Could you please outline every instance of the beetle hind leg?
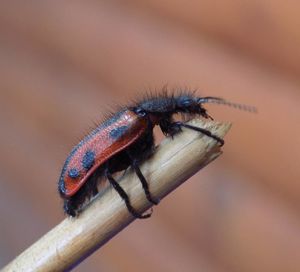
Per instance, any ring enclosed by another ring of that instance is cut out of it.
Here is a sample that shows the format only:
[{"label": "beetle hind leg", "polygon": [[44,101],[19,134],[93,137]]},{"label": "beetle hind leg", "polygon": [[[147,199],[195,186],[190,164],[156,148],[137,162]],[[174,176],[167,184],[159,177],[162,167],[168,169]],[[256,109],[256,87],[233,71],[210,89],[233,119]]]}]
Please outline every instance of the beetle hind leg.
[{"label": "beetle hind leg", "polygon": [[65,198],[64,201],[64,212],[72,217],[76,217],[81,213],[82,209],[92,197],[94,197],[98,194],[98,190],[97,186],[98,180],[96,175],[93,175],[79,190],[75,195],[70,198]]},{"label": "beetle hind leg", "polygon": [[65,213],[72,217],[76,217],[78,214],[78,208],[73,201],[69,199],[65,199],[64,202],[64,207],[63,205],[64,211]]}]

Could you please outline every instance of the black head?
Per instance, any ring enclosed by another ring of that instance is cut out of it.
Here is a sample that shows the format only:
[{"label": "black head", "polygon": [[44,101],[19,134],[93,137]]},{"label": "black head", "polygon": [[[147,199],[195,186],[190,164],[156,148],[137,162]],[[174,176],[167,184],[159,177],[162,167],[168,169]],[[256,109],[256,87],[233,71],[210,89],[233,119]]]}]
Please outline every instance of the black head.
[{"label": "black head", "polygon": [[208,114],[205,108],[199,102],[199,98],[191,94],[186,94],[184,95],[180,95],[176,97],[175,96],[176,106],[176,112],[186,113],[191,114],[197,114],[205,118],[213,119],[208,115]]}]

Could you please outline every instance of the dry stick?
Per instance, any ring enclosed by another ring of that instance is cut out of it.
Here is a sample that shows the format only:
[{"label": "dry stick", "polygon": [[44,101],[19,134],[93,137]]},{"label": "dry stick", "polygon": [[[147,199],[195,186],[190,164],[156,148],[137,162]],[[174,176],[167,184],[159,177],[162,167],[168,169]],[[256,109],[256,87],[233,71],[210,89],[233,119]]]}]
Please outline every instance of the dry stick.
[{"label": "dry stick", "polygon": [[[63,271],[71,268],[75,266],[100,247],[135,219],[129,213],[123,201],[115,191],[109,188],[100,196],[96,198],[80,215],[78,218],[67,218],[49,232],[5,267],[1,271]],[[141,169],[148,181],[151,193],[156,198],[161,199],[210,162],[220,155],[221,151],[219,146],[215,140],[200,133],[187,129],[183,129],[183,133],[176,135],[174,139],[168,138],[163,141],[156,150],[154,155],[148,160],[142,164]],[[151,204],[146,200],[144,192],[138,179],[132,171],[127,171],[120,183],[130,197],[133,206],[139,211],[143,212],[150,208]],[[198,119],[194,119],[189,123],[207,129],[222,138],[230,128],[230,124],[226,124],[204,121]]]}]

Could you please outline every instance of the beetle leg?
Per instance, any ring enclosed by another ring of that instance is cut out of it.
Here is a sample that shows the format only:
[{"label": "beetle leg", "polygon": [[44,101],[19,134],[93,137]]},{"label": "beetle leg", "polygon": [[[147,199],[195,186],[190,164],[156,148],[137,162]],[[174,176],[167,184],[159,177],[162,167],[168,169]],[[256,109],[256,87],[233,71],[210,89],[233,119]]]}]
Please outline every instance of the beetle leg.
[{"label": "beetle leg", "polygon": [[96,169],[96,172],[90,177],[89,182],[86,183],[86,184],[88,187],[87,191],[91,193],[89,194],[93,197],[97,195],[99,191],[98,190],[97,186],[98,182],[98,180],[99,172],[98,174]]},{"label": "beetle leg", "polygon": [[181,128],[182,127],[183,127],[194,130],[200,132],[205,135],[214,139],[222,146],[224,145],[224,140],[217,136],[213,134],[208,130],[198,127],[194,126],[181,122],[174,122],[170,124],[172,125],[171,126],[176,128],[177,127]]},{"label": "beetle leg", "polygon": [[74,217],[78,214],[77,207],[75,207],[73,202],[71,200],[67,199],[65,199],[64,202],[64,209],[65,213],[72,217]]},{"label": "beetle leg", "polygon": [[97,187],[94,187],[92,191],[92,195],[93,197],[97,195],[99,192]]},{"label": "beetle leg", "polygon": [[168,118],[164,118],[160,121],[159,125],[164,135],[173,137],[173,136],[177,134],[177,133],[182,131],[181,126],[177,125],[173,125],[177,123],[173,121],[171,117],[166,117]]},{"label": "beetle leg", "polygon": [[109,171],[109,170],[108,166],[105,170],[105,176],[109,181],[110,183],[120,196],[124,201],[126,205],[129,212],[136,218],[144,219],[145,218],[149,218],[151,215],[151,213],[146,213],[148,214],[143,215],[137,212],[132,206],[130,202],[130,200],[127,194],[123,189],[117,182],[113,177]]},{"label": "beetle leg", "polygon": [[138,161],[136,159],[132,159],[132,158],[129,153],[129,156],[131,160],[131,165],[138,177],[141,183],[147,199],[148,199],[148,201],[155,205],[157,205],[159,202],[159,200],[157,200],[153,199],[149,190],[149,186],[146,180],[139,167]]}]

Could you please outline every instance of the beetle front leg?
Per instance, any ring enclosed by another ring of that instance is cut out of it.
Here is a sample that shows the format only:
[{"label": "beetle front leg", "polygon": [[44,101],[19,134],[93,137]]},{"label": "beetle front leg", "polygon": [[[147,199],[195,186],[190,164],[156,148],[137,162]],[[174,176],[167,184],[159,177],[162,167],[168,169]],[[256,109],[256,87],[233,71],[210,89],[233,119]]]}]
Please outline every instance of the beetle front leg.
[{"label": "beetle front leg", "polygon": [[171,117],[169,117],[161,120],[159,124],[160,128],[164,135],[173,137],[173,136],[177,134],[177,133],[182,131],[181,126],[177,125],[177,122],[174,122]]},{"label": "beetle front leg", "polygon": [[224,144],[224,140],[219,137],[216,135],[212,134],[209,130],[202,128],[194,126],[181,122],[174,122],[170,124],[170,131],[179,131],[183,127],[194,130],[200,132],[205,135],[216,140],[220,145],[221,146],[225,145]]}]

